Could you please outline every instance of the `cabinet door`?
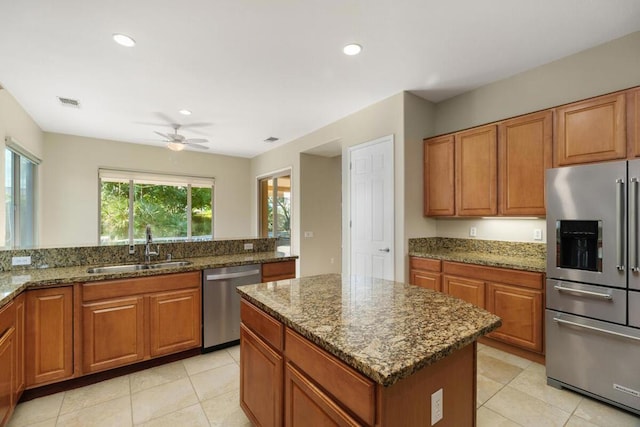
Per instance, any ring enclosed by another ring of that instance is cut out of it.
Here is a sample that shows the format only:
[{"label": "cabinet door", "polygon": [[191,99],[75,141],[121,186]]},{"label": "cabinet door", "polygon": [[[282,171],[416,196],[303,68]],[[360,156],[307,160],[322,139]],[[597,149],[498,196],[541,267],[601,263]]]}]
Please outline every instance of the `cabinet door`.
[{"label": "cabinet door", "polygon": [[501,284],[489,283],[487,289],[487,310],[502,318],[502,326],[487,336],[533,351],[542,352],[542,306],[543,296],[542,292]]},{"label": "cabinet door", "polygon": [[444,275],[443,278],[443,292],[468,302],[482,308],[485,308],[485,285],[483,281]]},{"label": "cabinet door", "polygon": [[26,386],[28,387],[66,379],[72,377],[73,373],[73,290],[71,286],[57,288],[32,290],[26,293],[26,317],[25,366]]},{"label": "cabinet door", "polygon": [[544,112],[531,114],[503,122],[499,126],[499,186],[500,190],[499,205],[501,215],[545,215],[545,170],[552,167],[552,114],[550,110]]},{"label": "cabinet door", "polygon": [[266,427],[277,427],[282,426],[283,386],[283,357],[265,343],[241,323],[240,380],[240,404],[243,409],[254,425]]},{"label": "cabinet door", "polygon": [[630,158],[640,157],[640,87],[627,92],[627,133],[627,140],[629,155]]},{"label": "cabinet door", "polygon": [[201,346],[201,290],[197,288],[156,294],[149,296],[150,340],[150,353],[152,357],[173,353]]},{"label": "cabinet door", "polygon": [[24,360],[25,358],[25,330],[26,326],[25,322],[26,318],[25,311],[25,294],[23,293],[14,299],[15,311],[15,346],[16,354],[15,391],[15,401],[16,403],[24,390],[26,385],[25,378]]},{"label": "cabinet door", "polygon": [[556,145],[556,157],[554,166],[559,166],[626,158],[626,126],[625,93],[617,93],[567,105],[556,109],[556,128],[554,133]]},{"label": "cabinet door", "polygon": [[455,215],[455,190],[454,175],[455,169],[454,146],[454,135],[447,135],[439,137],[424,140],[424,173],[423,177],[424,193],[424,216],[451,216]]},{"label": "cabinet door", "polygon": [[14,384],[15,362],[15,356],[14,335],[15,329],[12,327],[0,335],[0,425],[5,425],[5,423],[12,412],[14,404]]},{"label": "cabinet door", "polygon": [[128,364],[143,360],[144,356],[144,343],[143,296],[101,301],[90,303],[84,303],[82,309],[83,369],[85,373],[95,372]]},{"label": "cabinet door", "polygon": [[456,183],[455,187],[456,197],[456,214],[462,216],[474,216],[497,215],[497,134],[495,125],[488,125],[459,133],[455,135]]},{"label": "cabinet door", "polygon": [[410,270],[410,284],[437,291],[442,291],[441,280],[441,274],[422,271],[420,270]]},{"label": "cabinet door", "polygon": [[310,420],[313,420],[314,425],[331,426],[358,426],[362,425],[346,413],[340,406],[324,393],[310,380],[302,373],[295,368],[291,363],[287,363],[285,374],[285,426],[292,427],[309,425]]}]

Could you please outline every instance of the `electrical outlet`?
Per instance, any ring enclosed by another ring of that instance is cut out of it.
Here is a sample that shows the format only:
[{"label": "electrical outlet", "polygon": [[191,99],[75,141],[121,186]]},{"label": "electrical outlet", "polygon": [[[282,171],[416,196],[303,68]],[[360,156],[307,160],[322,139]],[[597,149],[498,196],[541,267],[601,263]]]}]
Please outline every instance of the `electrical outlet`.
[{"label": "electrical outlet", "polygon": [[538,241],[542,240],[542,229],[534,229],[533,232],[533,239]]},{"label": "electrical outlet", "polygon": [[438,422],[443,419],[443,389],[439,389],[431,395],[431,426],[435,425]]},{"label": "electrical outlet", "polygon": [[244,243],[244,250],[253,250],[253,243]]},{"label": "electrical outlet", "polygon": [[135,246],[134,244],[130,244],[128,248],[128,251],[130,255],[136,254],[135,253]]},{"label": "electrical outlet", "polygon": [[476,237],[477,235],[477,228],[475,227],[470,227],[469,232],[469,236],[472,237]]},{"label": "electrical outlet", "polygon": [[30,265],[31,263],[31,256],[23,256],[21,257],[12,257],[12,266],[19,266]]},{"label": "electrical outlet", "polygon": [[304,237],[307,238],[312,238],[314,237],[314,233],[311,231],[305,231],[304,233]]}]

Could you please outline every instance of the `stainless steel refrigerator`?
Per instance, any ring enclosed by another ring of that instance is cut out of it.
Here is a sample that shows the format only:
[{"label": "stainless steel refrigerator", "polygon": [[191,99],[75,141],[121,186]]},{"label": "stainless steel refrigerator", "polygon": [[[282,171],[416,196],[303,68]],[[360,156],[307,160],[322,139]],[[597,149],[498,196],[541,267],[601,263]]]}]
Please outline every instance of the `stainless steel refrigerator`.
[{"label": "stainless steel refrigerator", "polygon": [[640,321],[639,202],[640,160],[615,162],[550,169],[546,174],[547,225],[546,342],[546,367],[548,384],[558,387],[566,387],[640,414]]}]

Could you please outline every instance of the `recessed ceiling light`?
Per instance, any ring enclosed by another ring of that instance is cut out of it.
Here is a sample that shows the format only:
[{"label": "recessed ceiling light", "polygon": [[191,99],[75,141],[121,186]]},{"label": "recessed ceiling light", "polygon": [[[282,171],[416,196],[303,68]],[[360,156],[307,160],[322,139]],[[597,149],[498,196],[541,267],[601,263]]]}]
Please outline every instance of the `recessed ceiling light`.
[{"label": "recessed ceiling light", "polygon": [[190,115],[193,113],[189,110],[185,109],[181,109],[180,111],[179,109],[179,113],[186,116]]},{"label": "recessed ceiling light", "polygon": [[358,44],[348,44],[343,48],[343,52],[347,55],[351,56],[359,54],[362,50],[362,46]]},{"label": "recessed ceiling light", "polygon": [[129,36],[123,34],[119,34],[117,33],[112,35],[115,42],[123,46],[127,47],[131,47],[135,46],[136,43],[134,39]]}]

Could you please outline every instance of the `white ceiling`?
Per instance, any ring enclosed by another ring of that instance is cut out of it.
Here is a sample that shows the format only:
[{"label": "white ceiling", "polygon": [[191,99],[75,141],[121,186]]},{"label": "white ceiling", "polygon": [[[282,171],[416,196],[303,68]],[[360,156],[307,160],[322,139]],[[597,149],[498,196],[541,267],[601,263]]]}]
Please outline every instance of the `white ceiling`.
[{"label": "white ceiling", "polygon": [[[173,0],[0,0],[0,82],[45,131],[147,144],[163,145],[153,131],[170,132],[158,112],[180,123],[207,122],[213,125],[182,130],[185,137],[210,138],[210,152],[250,157],[304,135],[375,102],[407,89],[431,101],[438,101],[605,42],[640,29],[640,0]],[[124,48],[112,42],[112,33],[126,33],[138,41],[135,48]],[[365,47],[358,57],[346,57],[341,48],[352,41]],[[81,109],[60,106],[57,96],[79,99]],[[182,107],[194,111],[189,118],[177,113]],[[281,138],[276,144],[263,143],[270,135]]]}]

